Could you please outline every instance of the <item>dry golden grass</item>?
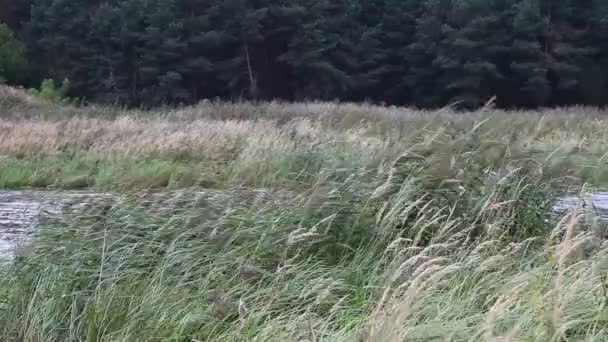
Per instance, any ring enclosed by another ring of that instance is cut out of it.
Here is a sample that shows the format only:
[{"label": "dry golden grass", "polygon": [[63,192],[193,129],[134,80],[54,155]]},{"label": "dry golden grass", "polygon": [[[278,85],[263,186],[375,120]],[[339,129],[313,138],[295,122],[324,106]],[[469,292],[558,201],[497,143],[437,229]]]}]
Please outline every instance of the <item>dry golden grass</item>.
[{"label": "dry golden grass", "polygon": [[[4,87],[0,93],[0,100],[10,98],[19,104],[0,108],[0,156],[21,158],[75,155],[104,163],[121,159],[132,161],[154,158],[173,163],[221,163],[212,170],[201,171],[187,165],[188,173],[218,173],[217,167],[230,166],[230,175],[221,176],[251,184],[259,183],[260,176],[265,174],[263,184],[270,182],[269,175],[277,174],[280,179],[299,172],[310,173],[307,167],[320,168],[350,168],[383,169],[401,156],[412,155],[433,156],[429,160],[431,171],[440,176],[449,176],[453,157],[472,148],[483,162],[494,165],[505,161],[529,159],[540,165],[549,165],[547,177],[576,176],[593,183],[608,182],[608,173],[603,172],[607,157],[604,147],[608,141],[608,116],[601,110],[581,107],[536,111],[502,111],[488,107],[475,112],[456,113],[450,109],[431,111],[357,104],[311,103],[226,103],[204,102],[192,107],[162,111],[146,111],[91,107],[79,108],[46,104],[20,91]],[[177,172],[172,167],[160,170],[162,180],[143,183],[167,185]],[[26,184],[34,182],[24,179],[0,183],[7,184]],[[146,172],[144,178],[157,171]],[[56,179],[41,183],[57,183]]]},{"label": "dry golden grass", "polygon": [[161,153],[185,154],[194,158],[218,160],[239,146],[247,157],[257,150],[286,150],[320,144],[345,144],[354,145],[373,154],[391,144],[419,143],[423,137],[426,143],[455,140],[476,130],[481,138],[496,139],[495,143],[509,143],[511,148],[547,151],[558,147],[562,149],[596,152],[608,141],[608,116],[596,109],[586,108],[558,109],[541,112],[530,111],[508,112],[493,110],[468,113],[454,113],[448,110],[432,112],[398,108],[388,108],[364,105],[320,103],[306,104],[267,103],[258,105],[203,103],[195,107],[163,112],[119,111],[107,116],[108,110],[97,112],[95,108],[82,108],[82,114],[59,119],[49,118],[0,119],[0,150],[2,154],[23,153],[57,153],[69,148],[80,149],[93,153],[109,153],[135,157]]}]

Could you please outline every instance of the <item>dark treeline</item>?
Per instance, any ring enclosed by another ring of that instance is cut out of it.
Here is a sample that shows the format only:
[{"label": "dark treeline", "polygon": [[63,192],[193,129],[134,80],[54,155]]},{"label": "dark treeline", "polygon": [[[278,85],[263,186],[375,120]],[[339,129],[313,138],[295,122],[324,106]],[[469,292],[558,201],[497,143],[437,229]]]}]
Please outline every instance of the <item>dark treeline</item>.
[{"label": "dark treeline", "polygon": [[[291,100],[321,99],[383,102],[393,104],[431,107],[454,103],[467,107],[477,106],[496,94],[499,105],[506,107],[529,107],[553,105],[583,104],[604,105],[608,99],[608,1],[601,0],[221,0],[12,0],[0,0],[0,18],[24,45],[30,66],[27,72],[13,73],[4,65],[5,80],[14,83],[35,83],[44,78],[70,79],[72,95],[91,101],[132,105],[148,105],[192,103],[204,98],[286,99]],[[0,74],[3,69],[0,50]]]}]

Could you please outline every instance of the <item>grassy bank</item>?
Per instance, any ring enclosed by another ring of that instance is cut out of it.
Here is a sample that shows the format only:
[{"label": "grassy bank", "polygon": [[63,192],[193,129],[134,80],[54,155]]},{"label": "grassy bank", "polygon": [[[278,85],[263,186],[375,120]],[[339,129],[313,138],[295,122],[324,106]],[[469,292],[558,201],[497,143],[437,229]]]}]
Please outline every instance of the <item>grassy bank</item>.
[{"label": "grassy bank", "polygon": [[[80,185],[126,189],[161,188],[173,190],[186,187],[222,189],[222,197],[171,191],[155,197],[134,190],[88,210],[69,213],[64,220],[45,222],[34,241],[14,262],[0,267],[0,339],[19,341],[521,341],[603,341],[608,327],[606,284],[608,249],[603,242],[605,225],[582,209],[563,218],[552,211],[556,195],[567,189],[579,189],[586,182],[602,185],[608,180],[603,146],[608,140],[608,125],[599,111],[580,109],[505,113],[489,109],[475,113],[425,112],[367,106],[319,104],[261,105],[204,103],[197,107],[163,113],[128,112],[78,117],[5,118],[0,124],[0,184],[6,187],[37,185],[69,186],[68,179]],[[270,189],[257,194],[251,188]]]},{"label": "grassy bank", "polygon": [[127,111],[105,108],[74,108],[38,103],[32,98],[12,99],[17,105],[0,105],[0,188],[51,186],[65,188],[91,187],[106,188],[228,188],[238,186],[306,189],[316,181],[317,175],[325,170],[341,170],[345,173],[360,172],[374,174],[385,171],[393,161],[407,155],[421,155],[434,177],[460,179],[464,160],[475,163],[478,169],[500,169],[511,163],[523,163],[535,172],[543,172],[545,180],[568,176],[577,177],[577,183],[605,184],[608,180],[604,147],[608,141],[608,126],[603,112],[593,109],[577,108],[530,112],[508,112],[486,109],[473,113],[455,113],[448,110],[430,112],[362,105],[320,103],[302,104],[242,104],[206,103],[178,110],[151,112]]}]

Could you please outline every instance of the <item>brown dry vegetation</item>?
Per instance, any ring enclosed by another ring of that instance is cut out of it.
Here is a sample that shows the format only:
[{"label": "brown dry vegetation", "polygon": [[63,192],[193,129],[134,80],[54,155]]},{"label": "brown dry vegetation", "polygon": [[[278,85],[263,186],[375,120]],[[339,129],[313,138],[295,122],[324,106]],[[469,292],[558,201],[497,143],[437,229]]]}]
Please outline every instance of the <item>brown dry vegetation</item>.
[{"label": "brown dry vegetation", "polygon": [[[136,186],[176,184],[170,180],[184,173],[191,179],[180,186],[222,185],[238,183],[266,185],[270,182],[293,180],[289,175],[313,173],[324,167],[335,168],[347,167],[374,169],[397,158],[405,152],[416,150],[433,155],[433,170],[441,172],[454,156],[473,143],[488,163],[514,159],[531,158],[537,163],[550,166],[546,171],[556,176],[578,176],[595,183],[604,183],[604,147],[608,139],[608,128],[603,111],[590,108],[571,108],[542,111],[505,112],[488,108],[472,113],[455,113],[448,109],[433,112],[365,105],[321,103],[267,103],[261,104],[204,102],[198,106],[166,111],[150,112],[90,107],[61,107],[43,102],[18,90],[2,87],[0,93],[0,154],[15,164],[13,158],[37,160],[35,176],[25,173],[21,178],[11,169],[11,179],[0,182],[6,186],[52,185],[61,183],[64,178],[83,176],[90,178],[86,184],[102,186],[131,184]],[[161,182],[148,182],[143,178],[157,171],[150,170],[140,176],[131,174],[137,161],[150,161],[146,167],[157,168]],[[66,164],[72,165],[74,170],[64,170]],[[269,173],[278,177],[268,181]]]}]

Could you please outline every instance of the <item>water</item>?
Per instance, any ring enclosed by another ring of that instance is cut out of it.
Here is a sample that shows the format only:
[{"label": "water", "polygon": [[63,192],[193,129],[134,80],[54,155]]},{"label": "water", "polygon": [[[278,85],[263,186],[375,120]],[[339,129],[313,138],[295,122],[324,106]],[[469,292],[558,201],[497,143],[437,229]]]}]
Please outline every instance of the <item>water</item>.
[{"label": "water", "polygon": [[571,194],[563,196],[556,204],[555,207],[556,212],[560,213],[575,208],[580,204],[586,211],[594,213],[603,219],[608,221],[608,192],[595,192],[581,196],[577,194]]},{"label": "water", "polygon": [[[89,192],[67,191],[24,190],[26,191],[0,191],[0,259],[9,258],[15,255],[15,251],[28,243],[36,229],[37,223],[40,219],[49,218],[60,218],[65,209],[78,209],[89,206],[94,207],[99,204],[99,199],[117,199],[117,195]],[[201,200],[202,206],[223,208],[231,206],[229,202],[234,193],[223,191],[203,191],[199,192],[185,191],[169,193],[165,192],[141,194],[142,198],[151,203],[165,207],[172,205],[181,205],[179,201],[180,195],[187,195],[184,200],[193,199]],[[242,193],[248,195],[240,199],[250,198],[252,206],[261,205],[269,201],[287,201],[294,198],[296,194],[288,193],[274,192],[268,189],[257,189],[253,191],[246,191]]]},{"label": "water", "polygon": [[15,248],[28,242],[34,231],[38,220],[43,217],[60,215],[62,208],[68,205],[74,205],[80,203],[88,202],[93,197],[98,197],[98,194],[87,192],[63,192],[47,191],[26,190],[24,191],[0,191],[0,256],[10,256],[14,254]]},{"label": "water", "polygon": [[[91,192],[61,191],[27,190],[23,191],[0,191],[0,257],[14,256],[15,249],[27,243],[35,231],[38,220],[45,217],[59,217],[65,207],[77,208],[92,202],[92,199],[109,196],[105,194]],[[602,218],[608,221],[608,192],[596,192],[582,197],[577,194],[565,195],[555,204],[555,212],[562,213],[573,208],[583,201],[586,210],[590,210]],[[201,192],[197,194],[204,197],[210,202],[220,203],[224,202],[230,197],[224,192]],[[273,197],[279,195],[265,190],[261,189],[254,192],[255,201],[262,201],[267,197]],[[150,195],[153,197],[158,196],[162,197],[167,194],[160,193]]]}]

